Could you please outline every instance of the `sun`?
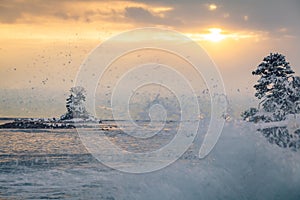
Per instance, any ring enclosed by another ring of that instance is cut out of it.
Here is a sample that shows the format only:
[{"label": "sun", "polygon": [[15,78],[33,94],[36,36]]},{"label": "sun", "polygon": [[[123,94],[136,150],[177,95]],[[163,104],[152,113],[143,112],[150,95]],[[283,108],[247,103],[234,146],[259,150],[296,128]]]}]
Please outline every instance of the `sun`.
[{"label": "sun", "polygon": [[204,39],[208,41],[215,42],[219,42],[226,38],[226,37],[223,33],[222,35],[222,30],[218,28],[212,28],[208,29],[210,33],[204,35]]}]

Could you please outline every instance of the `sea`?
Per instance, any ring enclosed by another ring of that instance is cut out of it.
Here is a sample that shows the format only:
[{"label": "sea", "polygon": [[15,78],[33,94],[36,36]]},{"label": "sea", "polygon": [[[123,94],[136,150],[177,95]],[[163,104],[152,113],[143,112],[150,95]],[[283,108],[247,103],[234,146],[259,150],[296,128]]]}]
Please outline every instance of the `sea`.
[{"label": "sea", "polygon": [[[265,138],[246,124],[238,121],[230,121],[225,124],[220,138],[210,154],[204,158],[199,158],[198,154],[205,135],[200,129],[191,146],[175,161],[160,169],[143,173],[129,173],[112,168],[93,155],[85,145],[76,129],[0,129],[0,199],[103,199],[107,200],[160,199],[184,200],[213,199],[235,199],[239,200],[246,199],[300,199],[300,152],[282,148],[267,142]],[[146,151],[152,151],[165,145],[175,137],[177,124],[168,123],[164,130],[154,139],[138,141],[128,136],[118,129],[110,130],[102,130],[104,136],[109,138],[127,151],[139,153]],[[11,119],[2,119],[0,123],[11,121]],[[119,164],[126,165],[126,160],[122,159]],[[113,122],[103,122],[108,124]]]}]

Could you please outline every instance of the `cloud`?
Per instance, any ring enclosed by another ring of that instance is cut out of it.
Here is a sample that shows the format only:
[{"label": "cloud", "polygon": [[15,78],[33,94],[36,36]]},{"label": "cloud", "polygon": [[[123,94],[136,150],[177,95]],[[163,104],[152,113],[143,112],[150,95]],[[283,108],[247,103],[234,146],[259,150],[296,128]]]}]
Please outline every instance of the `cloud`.
[{"label": "cloud", "polygon": [[[171,27],[179,31],[200,32],[207,28],[219,27],[220,28],[241,31],[268,32],[273,36],[289,35],[298,36],[300,33],[300,28],[298,20],[300,17],[300,2],[296,0],[284,1],[279,0],[267,1],[262,1],[258,0],[248,1],[244,0],[240,1],[230,0],[225,1],[217,0],[213,2],[209,1],[185,0],[187,1],[161,0],[155,0],[151,1],[143,0],[121,0],[117,1],[77,0],[70,1],[66,0],[54,0],[50,1],[40,0],[0,0],[0,23],[5,24],[23,23],[36,24],[47,22],[56,22],[62,24],[66,22],[72,22],[89,23],[93,22],[101,24],[111,24],[111,26],[119,27],[126,24],[128,28],[144,26],[161,26]],[[213,11],[209,9],[208,5],[212,5]],[[285,28],[285,32],[279,31]]]},{"label": "cloud", "polygon": [[147,10],[141,7],[128,7],[126,8],[125,9],[125,16],[136,21],[144,22],[157,23],[160,19],[160,18],[153,15]]},{"label": "cloud", "polygon": [[71,1],[63,0],[54,0],[50,1],[40,0],[2,0],[0,3],[0,23],[39,23],[44,21],[48,21],[61,20],[65,21],[69,20],[86,22],[88,20],[94,20],[99,21],[103,20],[110,21],[115,21],[116,17],[121,17],[124,12],[125,5],[141,5],[140,3],[136,3],[113,1],[114,2],[106,1],[95,1],[90,0],[86,1],[82,0],[75,0]]},{"label": "cloud", "polygon": [[0,5],[0,21],[4,23],[12,23],[16,21],[16,19],[20,18],[21,16],[21,12],[15,12],[15,11],[11,9],[6,7],[7,6]]},{"label": "cloud", "polygon": [[9,24],[18,23],[39,23],[49,21],[61,20],[65,21],[98,22],[104,21],[105,22],[146,24],[152,24],[176,25],[180,24],[180,20],[176,19],[173,15],[172,18],[168,17],[168,13],[172,10],[172,7],[160,6],[161,5],[153,6],[149,1],[148,3],[131,1],[93,1],[75,0],[71,1],[63,0],[60,1],[56,0],[51,1],[37,0],[29,0],[25,1],[19,0],[4,0],[0,2],[0,23],[5,23]]},{"label": "cloud", "polygon": [[165,12],[168,12],[173,9],[164,9],[163,7],[159,8],[154,8],[151,13],[151,11],[145,8],[139,7],[126,7],[125,10],[125,14],[124,14],[126,18],[135,23],[149,24],[152,25],[165,25],[174,26],[179,25],[183,22],[174,18],[169,18],[166,14],[165,16]]},{"label": "cloud", "polygon": [[[269,32],[275,35],[279,33],[277,31],[285,27],[295,35],[300,35],[300,28],[298,20],[300,17],[300,1],[294,0],[285,1],[279,0],[268,1],[254,0],[251,1],[245,0],[238,1],[234,0],[220,1],[222,0],[208,1],[187,0],[185,1],[163,0],[162,1],[156,0],[151,1],[143,0],[136,0],[133,2],[145,3],[149,5],[149,7],[154,6],[170,6],[174,9],[168,12],[168,19],[172,19],[174,18],[178,19],[183,23],[179,24],[169,24],[175,26],[174,28],[181,30],[189,29],[190,30],[200,30],[200,28],[217,26],[221,28],[227,28],[247,31],[260,31]],[[208,6],[213,4],[217,8],[212,11],[208,10]],[[139,21],[142,19],[137,19],[135,20]]]},{"label": "cloud", "polygon": [[55,12],[53,16],[57,17],[61,19],[66,20],[72,19],[77,21],[78,19],[79,21],[80,16],[76,15],[69,14],[64,12]]},{"label": "cloud", "polygon": [[61,2],[57,1],[40,1],[42,0],[33,1],[3,0],[0,4],[0,22],[5,23],[18,23],[16,22],[25,23],[31,23],[35,22],[35,19],[41,17],[52,17],[64,20],[70,20],[68,19],[77,20],[80,18],[78,14],[69,12],[66,2],[62,1]]}]

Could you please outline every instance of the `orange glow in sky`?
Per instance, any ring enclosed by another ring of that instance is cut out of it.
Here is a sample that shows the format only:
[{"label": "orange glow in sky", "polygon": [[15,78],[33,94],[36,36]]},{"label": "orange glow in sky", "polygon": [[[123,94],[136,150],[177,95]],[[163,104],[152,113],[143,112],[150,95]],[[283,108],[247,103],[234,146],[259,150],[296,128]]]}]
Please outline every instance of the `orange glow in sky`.
[{"label": "orange glow in sky", "polygon": [[[73,0],[56,1],[34,0],[0,0],[0,97],[0,116],[17,115],[21,116],[44,115],[56,116],[65,106],[57,102],[65,102],[63,94],[73,86],[77,72],[83,61],[97,45],[117,34],[137,28],[154,27],[177,31],[187,36],[202,46],[217,65],[223,77],[227,90],[233,94],[238,89],[244,88],[244,93],[252,94],[250,85],[254,84],[255,80],[250,73],[258,62],[271,52],[278,52],[284,54],[293,65],[296,73],[300,74],[299,50],[299,24],[300,14],[298,1],[275,1],[271,4],[264,1],[258,1],[251,4],[245,1],[187,1],[169,1],[119,0],[113,1],[103,0],[99,1]],[[43,111],[44,106],[56,108],[51,115],[48,110]],[[279,10],[290,15],[278,15]],[[40,94],[44,94],[46,100],[40,100]],[[138,39],[133,35],[131,43]],[[20,91],[24,91],[24,95],[20,95]],[[43,105],[47,102],[47,106]]]},{"label": "orange glow in sky", "polygon": [[210,41],[215,42],[219,42],[226,38],[226,36],[222,34],[222,30],[218,28],[211,28],[209,29],[210,33],[205,35],[204,34],[204,39]]}]

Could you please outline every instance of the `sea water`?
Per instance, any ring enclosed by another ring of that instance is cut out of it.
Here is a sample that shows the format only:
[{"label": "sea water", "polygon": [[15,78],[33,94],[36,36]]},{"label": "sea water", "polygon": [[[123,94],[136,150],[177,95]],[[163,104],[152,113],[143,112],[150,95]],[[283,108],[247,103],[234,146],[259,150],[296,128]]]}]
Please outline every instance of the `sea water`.
[{"label": "sea water", "polygon": [[[242,123],[237,122],[226,123],[219,141],[211,153],[204,159],[199,159],[198,154],[204,134],[198,136],[189,150],[176,161],[163,169],[149,173],[137,174],[124,173],[106,166],[92,156],[82,143],[76,129],[44,130],[14,130],[4,129],[0,130],[0,199],[134,199],[252,199],[300,199],[300,152],[295,152],[288,149],[284,149],[268,143],[265,138]],[[177,133],[171,129],[166,130],[153,141],[149,142],[145,141],[139,143],[135,140],[117,131],[107,131],[107,136],[112,138],[125,148],[133,152],[150,151],[164,145]]]}]

